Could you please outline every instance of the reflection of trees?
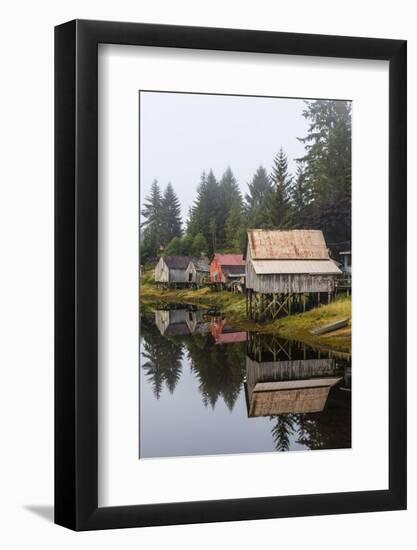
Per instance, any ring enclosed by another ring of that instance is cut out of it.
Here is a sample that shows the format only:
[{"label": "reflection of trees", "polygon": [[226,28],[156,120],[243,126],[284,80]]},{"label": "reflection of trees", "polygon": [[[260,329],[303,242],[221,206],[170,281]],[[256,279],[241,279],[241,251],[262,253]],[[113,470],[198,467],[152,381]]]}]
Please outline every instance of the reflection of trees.
[{"label": "reflection of trees", "polygon": [[192,370],[196,375],[199,381],[199,389],[202,395],[205,406],[209,404],[214,407],[220,395],[229,409],[232,410],[241,390],[245,371],[245,352],[246,348],[245,344],[238,343],[225,345],[213,345],[213,341],[209,338],[205,336],[196,336],[184,340],[186,348],[187,348]]},{"label": "reflection of trees", "polygon": [[351,396],[350,392],[343,391],[335,387],[330,392],[324,411],[312,414],[299,414],[297,419],[298,431],[298,442],[305,445],[310,449],[346,448],[351,446]]},{"label": "reflection of trees", "polygon": [[350,393],[334,387],[330,392],[324,411],[318,413],[286,414],[269,417],[276,422],[271,431],[277,451],[287,451],[290,447],[290,434],[295,433],[297,443],[304,445],[311,450],[320,449],[328,449],[347,448],[351,446],[351,402]]},{"label": "reflection of trees", "polygon": [[271,417],[270,416],[271,420],[275,420],[275,424],[272,429],[271,432],[273,436],[275,447],[277,451],[289,451],[290,442],[289,438],[291,433],[294,431],[295,415],[291,414],[282,414],[282,415]]},{"label": "reflection of trees", "polygon": [[325,409],[318,413],[284,414],[269,417],[276,422],[271,431],[277,451],[288,451],[290,447],[290,435],[294,433],[297,443],[304,445],[309,449],[343,449],[351,446],[351,405],[350,392],[341,391],[337,388],[332,388],[329,394]]},{"label": "reflection of trees", "polygon": [[153,389],[154,394],[159,400],[164,384],[172,394],[180,378],[182,369],[183,349],[181,341],[176,341],[162,336],[156,326],[145,318],[141,319],[141,335],[143,338],[143,348],[141,365]]}]

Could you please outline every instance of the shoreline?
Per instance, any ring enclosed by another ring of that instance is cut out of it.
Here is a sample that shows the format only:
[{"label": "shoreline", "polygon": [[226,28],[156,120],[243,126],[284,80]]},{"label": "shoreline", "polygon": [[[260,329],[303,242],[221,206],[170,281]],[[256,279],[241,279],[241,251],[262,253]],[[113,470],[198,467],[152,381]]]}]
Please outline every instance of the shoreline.
[{"label": "shoreline", "polygon": [[313,330],[346,317],[351,318],[351,298],[342,297],[327,305],[323,305],[306,312],[292,315],[273,321],[261,323],[246,319],[246,303],[243,295],[225,291],[214,292],[206,287],[196,290],[186,289],[176,290],[172,289],[166,290],[157,289],[153,284],[145,283],[140,286],[140,305],[143,312],[151,312],[164,305],[171,304],[180,304],[197,306],[209,309],[217,309],[225,318],[228,324],[235,328],[252,332],[275,334],[287,339],[300,341],[317,348],[351,354],[351,328],[350,321],[348,326],[319,336],[311,334]]}]

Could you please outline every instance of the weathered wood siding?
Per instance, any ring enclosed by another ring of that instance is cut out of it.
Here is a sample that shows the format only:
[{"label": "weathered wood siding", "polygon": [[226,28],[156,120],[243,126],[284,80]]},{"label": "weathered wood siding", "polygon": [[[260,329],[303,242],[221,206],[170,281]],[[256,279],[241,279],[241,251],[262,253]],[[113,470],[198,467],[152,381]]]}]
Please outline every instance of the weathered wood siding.
[{"label": "weathered wood siding", "polygon": [[198,273],[193,262],[190,262],[185,272],[185,278],[186,282],[197,284],[198,277]]},{"label": "weathered wood siding", "polygon": [[155,282],[160,283],[168,283],[169,281],[169,271],[168,267],[165,263],[163,257],[161,257],[158,262],[155,268]]},{"label": "weathered wood siding", "polygon": [[160,283],[186,283],[185,269],[169,269],[165,262],[162,256],[155,267],[155,282]]},{"label": "weathered wood siding", "polygon": [[298,293],[333,292],[335,288],[335,279],[333,275],[285,274],[266,274],[258,275],[255,271],[250,256],[250,251],[248,246],[246,261],[246,288],[264,294],[285,293],[283,294]]},{"label": "weathered wood siding", "polygon": [[246,377],[248,390],[251,393],[256,384],[263,382],[280,381],[300,379],[309,379],[317,377],[332,376],[336,375],[336,364],[334,358],[312,359],[285,361],[263,362],[259,362],[252,360],[248,355],[246,358]]},{"label": "weathered wood siding", "polygon": [[291,388],[287,389],[280,387],[283,383],[271,383],[269,388],[263,388],[256,386],[254,391],[249,399],[249,404],[248,417],[255,417],[271,416],[283,414],[302,414],[320,412],[324,410],[330,389],[330,387],[319,387]]},{"label": "weathered wood siding", "polygon": [[203,283],[204,278],[209,275],[209,272],[198,270],[195,265],[194,262],[190,262],[185,272],[185,281],[191,283],[199,285],[202,285]]},{"label": "weathered wood siding", "polygon": [[169,282],[172,283],[184,283],[186,282],[185,273],[186,269],[172,269],[172,267],[169,271]]}]

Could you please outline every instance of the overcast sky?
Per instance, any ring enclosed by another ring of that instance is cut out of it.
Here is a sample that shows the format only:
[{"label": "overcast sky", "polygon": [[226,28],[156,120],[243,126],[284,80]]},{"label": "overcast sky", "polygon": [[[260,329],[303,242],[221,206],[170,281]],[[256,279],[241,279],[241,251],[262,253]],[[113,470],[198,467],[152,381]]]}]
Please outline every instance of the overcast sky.
[{"label": "overcast sky", "polygon": [[295,172],[296,164],[294,159],[304,154],[304,146],[296,138],[306,136],[308,123],[301,114],[306,104],[301,100],[295,99],[263,98],[150,92],[141,92],[140,100],[141,154],[141,201],[147,196],[152,181],[156,178],[163,189],[168,182],[172,183],[181,203],[184,221],[194,200],[202,171],[212,169],[218,180],[230,165],[242,192],[246,193],[248,183],[261,163],[270,172],[274,156],[282,145],[289,158],[289,170]]}]

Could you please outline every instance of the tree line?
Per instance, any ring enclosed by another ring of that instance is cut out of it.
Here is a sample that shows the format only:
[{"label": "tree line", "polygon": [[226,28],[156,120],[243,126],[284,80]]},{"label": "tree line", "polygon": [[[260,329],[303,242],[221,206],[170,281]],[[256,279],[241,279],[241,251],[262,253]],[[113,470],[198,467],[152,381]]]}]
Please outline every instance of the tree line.
[{"label": "tree line", "polygon": [[259,166],[247,187],[247,192],[243,196],[230,166],[218,180],[212,171],[202,173],[194,202],[189,211],[186,223],[182,223],[180,202],[170,182],[163,191],[155,179],[142,209],[141,240],[141,262],[154,261],[162,254],[171,255],[210,255],[216,251],[231,252],[243,252],[247,228],[306,229],[321,229],[335,253],[350,245],[351,236],[351,102],[327,100],[307,101],[302,115],[309,121],[307,135],[297,139],[305,145],[305,155],[296,159],[296,172],[291,174],[288,167],[288,157],[281,146],[273,160],[271,173],[267,172],[263,166]]}]

